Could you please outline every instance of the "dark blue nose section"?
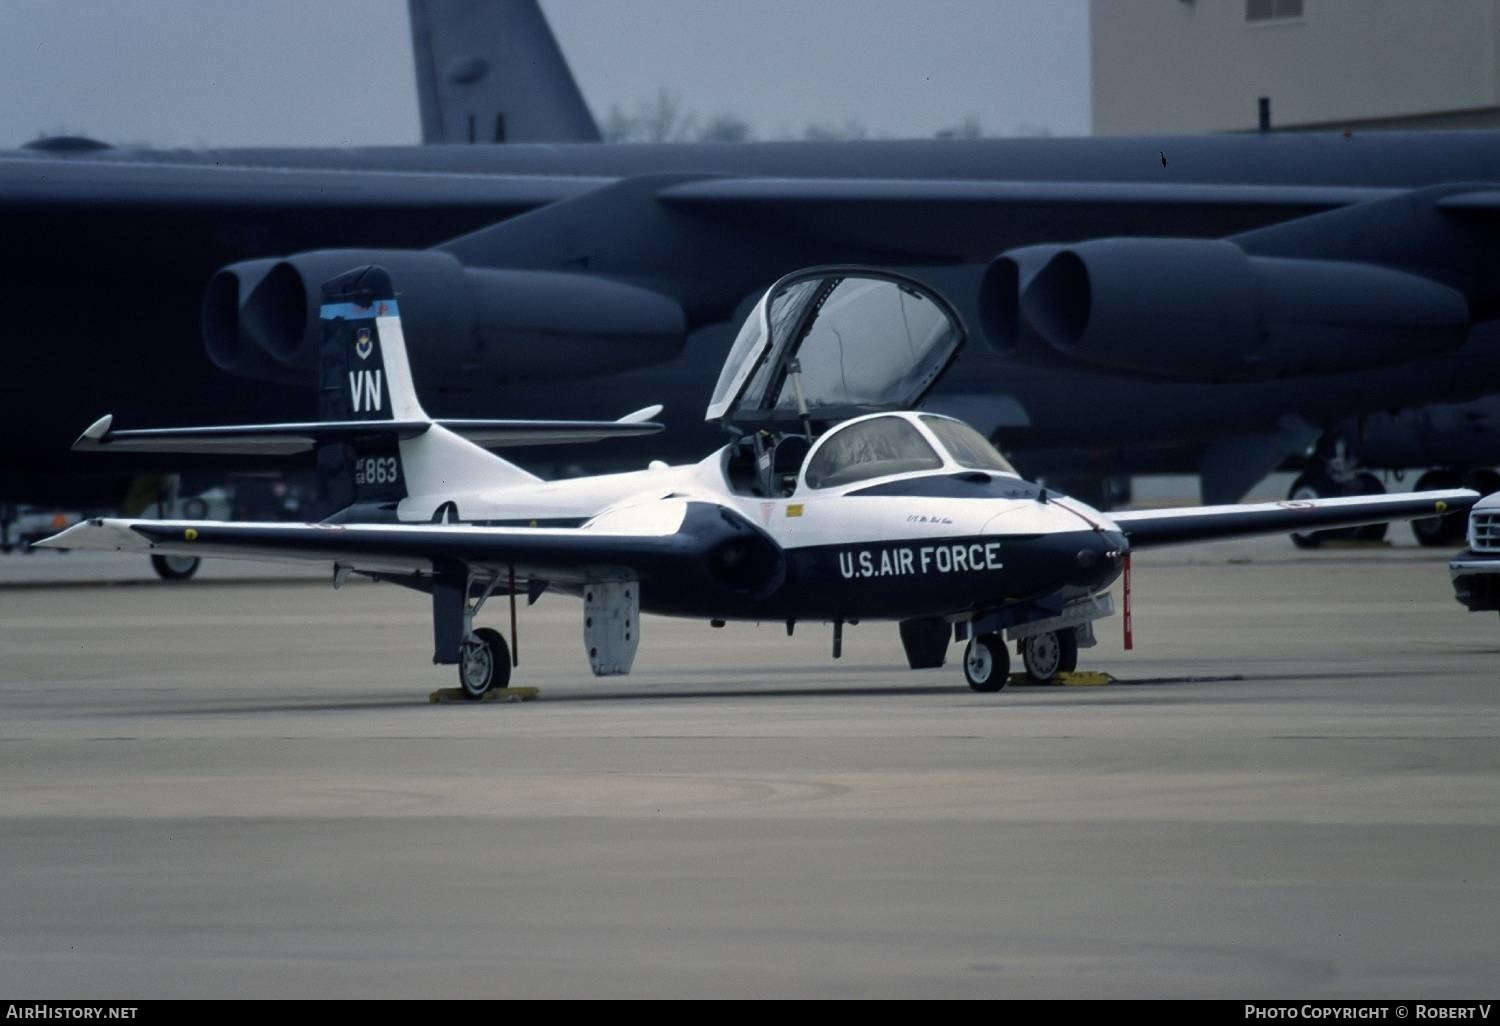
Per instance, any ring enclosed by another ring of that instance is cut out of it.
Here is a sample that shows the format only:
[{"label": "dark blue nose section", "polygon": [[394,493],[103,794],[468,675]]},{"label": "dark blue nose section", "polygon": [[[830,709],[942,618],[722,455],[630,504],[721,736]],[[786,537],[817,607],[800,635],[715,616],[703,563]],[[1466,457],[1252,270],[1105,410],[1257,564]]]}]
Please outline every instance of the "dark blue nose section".
[{"label": "dark blue nose section", "polygon": [[1120,575],[1124,558],[1129,551],[1127,539],[1117,531],[1094,531],[1068,534],[1069,546],[1073,549],[1072,566],[1068,568],[1068,583],[1096,590],[1106,587]]}]

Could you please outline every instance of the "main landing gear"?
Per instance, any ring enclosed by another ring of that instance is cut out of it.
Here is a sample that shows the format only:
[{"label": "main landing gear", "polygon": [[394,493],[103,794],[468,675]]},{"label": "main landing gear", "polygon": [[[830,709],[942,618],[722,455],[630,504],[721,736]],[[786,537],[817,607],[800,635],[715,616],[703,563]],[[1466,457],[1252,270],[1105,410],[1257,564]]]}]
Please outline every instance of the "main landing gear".
[{"label": "main landing gear", "polygon": [[512,637],[515,637],[514,582],[505,583],[509,575],[494,574],[482,577],[474,575],[459,579],[451,578],[434,580],[432,588],[434,620],[434,663],[456,664],[461,692],[467,699],[480,700],[491,691],[508,687],[515,659],[512,651],[499,631],[486,627],[475,628],[474,619],[489,597],[503,586],[512,603]]},{"label": "main landing gear", "polygon": [[[1442,469],[1425,472],[1416,482],[1415,490],[1420,491],[1456,488],[1471,488],[1485,496],[1500,489],[1500,474],[1486,467],[1466,470]],[[1449,547],[1463,545],[1467,531],[1468,515],[1465,511],[1411,522],[1412,532],[1423,547]]]},{"label": "main landing gear", "polygon": [[[1287,498],[1294,501],[1351,496],[1383,494],[1386,490],[1380,479],[1366,470],[1343,477],[1319,467],[1304,473],[1295,478]],[[1291,540],[1296,547],[1304,549],[1318,548],[1329,542],[1379,542],[1385,538],[1389,526],[1384,523],[1348,528],[1328,529],[1290,534]]]},{"label": "main landing gear", "polygon": [[[1354,459],[1345,453],[1343,441],[1332,445],[1324,441],[1293,483],[1287,499],[1299,500],[1382,494],[1387,490],[1380,478],[1367,470],[1360,470]],[[1412,490],[1417,492],[1471,487],[1485,496],[1500,489],[1500,474],[1488,467],[1459,467],[1432,468],[1419,476]],[[1466,511],[1410,521],[1412,531],[1420,546],[1450,547],[1463,544],[1468,522]],[[1328,529],[1291,534],[1291,539],[1298,548],[1309,549],[1333,542],[1380,541],[1386,537],[1387,524],[1377,524],[1351,528]]]},{"label": "main landing gear", "polygon": [[186,580],[195,575],[201,563],[200,558],[178,555],[165,555],[155,554],[150,557],[150,562],[155,573],[163,580]]},{"label": "main landing gear", "polygon": [[461,644],[459,663],[460,685],[466,697],[477,700],[493,689],[503,688],[508,685],[511,673],[511,652],[502,635],[492,628],[477,628]]}]

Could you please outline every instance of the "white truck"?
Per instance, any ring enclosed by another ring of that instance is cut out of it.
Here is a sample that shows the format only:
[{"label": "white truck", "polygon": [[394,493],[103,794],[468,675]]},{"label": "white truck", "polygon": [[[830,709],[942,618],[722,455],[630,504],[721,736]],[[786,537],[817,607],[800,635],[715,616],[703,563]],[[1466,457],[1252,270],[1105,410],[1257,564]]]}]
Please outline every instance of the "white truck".
[{"label": "white truck", "polygon": [[1500,611],[1500,491],[1480,500],[1471,510],[1467,532],[1467,549],[1452,559],[1449,565],[1457,600],[1472,611]]}]

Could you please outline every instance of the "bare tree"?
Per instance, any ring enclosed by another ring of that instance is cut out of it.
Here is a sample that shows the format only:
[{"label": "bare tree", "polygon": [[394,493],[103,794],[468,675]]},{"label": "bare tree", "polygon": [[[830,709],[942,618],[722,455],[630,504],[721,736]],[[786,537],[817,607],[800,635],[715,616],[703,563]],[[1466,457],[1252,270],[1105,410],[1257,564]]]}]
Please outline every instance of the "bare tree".
[{"label": "bare tree", "polygon": [[978,139],[983,137],[981,122],[977,116],[971,114],[966,116],[958,125],[942,129],[935,133],[935,137],[939,139]]},{"label": "bare tree", "polygon": [[735,114],[728,112],[723,112],[709,119],[698,134],[699,141],[736,143],[751,141],[754,137],[754,132],[749,122]]},{"label": "bare tree", "polygon": [[803,130],[803,139],[810,141],[838,141],[861,140],[867,138],[868,134],[864,124],[857,119],[847,119],[841,124],[830,121],[811,123]]}]

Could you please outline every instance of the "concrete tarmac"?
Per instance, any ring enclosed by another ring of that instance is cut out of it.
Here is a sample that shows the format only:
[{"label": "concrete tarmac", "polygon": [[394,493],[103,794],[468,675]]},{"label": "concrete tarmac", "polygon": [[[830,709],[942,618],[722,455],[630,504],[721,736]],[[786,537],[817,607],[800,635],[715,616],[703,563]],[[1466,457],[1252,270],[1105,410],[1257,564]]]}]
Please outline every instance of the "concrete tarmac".
[{"label": "concrete tarmac", "polygon": [[[87,554],[51,555],[69,581],[1,570],[0,668],[0,996],[35,998],[692,996],[1493,998],[1500,976],[1500,622],[1453,602],[1443,553],[1409,547],[1303,554],[1278,538],[1141,554],[1135,563],[1136,652],[1123,653],[1116,617],[1080,662],[1123,678],[1113,687],[968,691],[953,648],[943,671],[906,671],[892,624],[848,628],[843,661],[830,662],[827,627],[728,626],[647,618],[634,676],[595,681],[582,653],[580,603],[552,595],[521,611],[519,683],[541,688],[538,702],[429,706],[428,692],[454,683],[451,668],[432,668],[426,599],[398,588],[236,574],[169,586],[107,556],[97,569],[139,582],[92,585]],[[484,619],[507,630],[504,601],[492,602]]]}]

